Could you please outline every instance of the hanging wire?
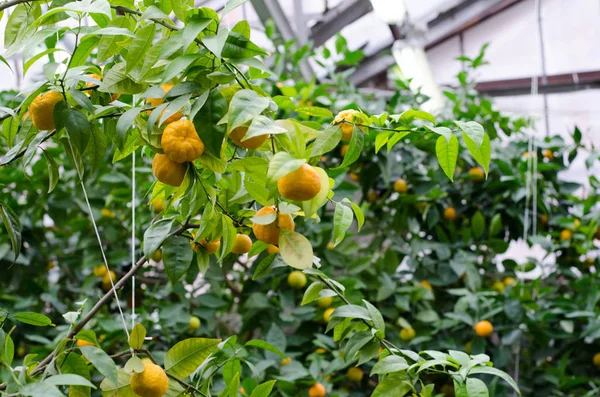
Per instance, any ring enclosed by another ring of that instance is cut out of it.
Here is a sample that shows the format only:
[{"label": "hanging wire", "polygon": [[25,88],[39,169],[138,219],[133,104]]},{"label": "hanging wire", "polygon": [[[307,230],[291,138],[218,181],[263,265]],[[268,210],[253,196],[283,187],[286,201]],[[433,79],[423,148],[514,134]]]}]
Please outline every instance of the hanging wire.
[{"label": "hanging wire", "polygon": [[[136,182],[135,173],[136,159],[135,155],[136,153],[135,148],[132,153],[131,181],[132,185],[131,210],[131,262],[133,267],[135,263],[135,214],[136,192]],[[131,326],[133,330],[135,323],[135,299],[136,279],[134,274],[132,277],[132,292],[131,299],[132,297],[131,312]]]}]

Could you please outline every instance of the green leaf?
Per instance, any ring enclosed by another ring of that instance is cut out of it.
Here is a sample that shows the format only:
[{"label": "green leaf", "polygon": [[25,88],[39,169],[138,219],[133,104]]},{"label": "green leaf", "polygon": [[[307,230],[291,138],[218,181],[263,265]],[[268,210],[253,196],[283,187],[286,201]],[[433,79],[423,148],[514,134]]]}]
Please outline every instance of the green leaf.
[{"label": "green leaf", "polygon": [[374,327],[379,331],[385,332],[385,323],[381,314],[377,308],[367,301],[363,299],[363,302],[365,305],[373,322]]},{"label": "green leaf", "polygon": [[[320,107],[312,106],[308,106],[304,107],[299,107],[295,109],[298,113],[302,113],[310,116],[328,118],[332,120],[333,116],[332,112],[328,109]],[[336,126],[331,126],[334,127],[338,127]]]},{"label": "green leaf", "polygon": [[236,240],[237,230],[233,223],[232,219],[224,214],[221,219],[222,219],[222,231],[223,231],[221,248],[220,259],[221,260],[228,254],[230,253]]},{"label": "green leaf", "polygon": [[[131,374],[127,373],[124,369],[120,369],[117,374],[118,378],[118,383],[113,382],[110,378],[106,378],[101,382],[100,387],[103,397],[137,397],[137,395],[131,390],[130,386],[130,382]],[[169,382],[169,387],[173,382]]]},{"label": "green leaf", "polygon": [[347,151],[340,166],[333,169],[338,169],[347,167],[352,164],[359,159],[364,143],[364,134],[358,127],[354,126],[354,129],[350,143]]},{"label": "green leaf", "polygon": [[271,101],[267,98],[259,95],[251,90],[246,89],[237,91],[231,100],[227,117],[228,131],[230,131],[249,122],[264,111],[271,105]]},{"label": "green leaf", "polygon": [[204,144],[207,151],[216,157],[220,159],[223,142],[227,128],[223,125],[218,125],[218,121],[227,113],[227,102],[219,90],[212,90],[208,98],[193,118],[193,122],[197,133]]},{"label": "green leaf", "polygon": [[221,17],[222,18],[231,11],[236,8],[248,1],[249,0],[229,0],[226,5],[222,12]]},{"label": "green leaf", "polygon": [[463,122],[461,121],[455,121],[455,123],[463,132],[463,136],[466,135],[475,143],[477,148],[478,148],[482,145],[485,133],[484,128],[478,123],[474,121]]},{"label": "green leaf", "polygon": [[75,374],[59,374],[61,375],[56,375],[46,378],[43,383],[52,385],[56,386],[71,385],[84,386],[96,389],[95,385],[85,378],[79,375]]},{"label": "green leaf", "polygon": [[59,179],[58,165],[52,156],[45,151],[42,151],[47,164],[48,171],[49,183],[48,193],[52,192],[56,186]]},{"label": "green leaf", "polygon": [[170,232],[173,226],[174,218],[164,218],[154,223],[148,228],[144,234],[144,254],[146,258],[150,258],[153,253],[163,244],[163,242]]},{"label": "green leaf", "polygon": [[245,345],[245,347],[257,347],[274,353],[282,357],[283,358],[287,357],[286,356],[282,351],[270,343],[267,342],[263,340],[249,340]]},{"label": "green leaf", "polygon": [[0,357],[0,361],[4,361],[6,363],[10,366],[12,364],[14,357],[15,348],[14,347],[14,343],[9,333],[5,335],[4,346],[4,350],[2,356]]},{"label": "green leaf", "polygon": [[279,241],[280,255],[287,264],[292,267],[301,270],[311,268],[313,263],[313,251],[312,246],[309,240],[301,234],[296,232],[282,230],[279,237]]},{"label": "green leaf", "polygon": [[180,236],[172,236],[164,241],[162,250],[163,254],[163,261],[165,268],[165,270],[172,283],[177,282],[188,270],[192,261],[194,253],[189,241],[186,237]]},{"label": "green leaf", "polygon": [[282,134],[287,133],[287,130],[275,124],[275,122],[271,118],[261,115],[257,115],[252,121],[247,131],[242,140],[242,142],[247,140],[253,137],[270,134],[268,135]]},{"label": "green leaf", "polygon": [[132,126],[135,119],[141,111],[141,108],[136,107],[128,110],[120,116],[116,126],[117,139],[117,143],[122,150],[123,145],[127,133]]},{"label": "green leaf", "polygon": [[451,135],[448,141],[445,136],[440,136],[436,142],[436,155],[439,163],[442,169],[451,181],[453,181],[458,155],[458,140],[455,135]]},{"label": "green leaf", "polygon": [[320,156],[331,151],[338,145],[341,140],[342,136],[342,129],[338,126],[331,126],[326,129],[316,138],[312,147],[311,156],[312,157]]},{"label": "green leaf", "polygon": [[473,236],[476,238],[481,238],[485,230],[485,219],[482,212],[481,211],[477,211],[473,216],[471,220],[471,224],[473,232]]},{"label": "green leaf", "polygon": [[150,23],[137,32],[136,36],[128,47],[126,62],[126,73],[131,72],[139,62],[143,60],[146,53],[151,47],[156,33],[156,23]]},{"label": "green leaf", "polygon": [[503,228],[502,217],[500,213],[496,213],[492,218],[489,228],[489,236],[492,237],[498,234],[502,231]]},{"label": "green leaf", "polygon": [[357,221],[357,228],[359,232],[364,224],[365,220],[364,215],[364,213],[360,206],[352,202],[351,201],[351,205]]},{"label": "green leaf", "polygon": [[199,54],[187,54],[178,57],[168,64],[164,71],[162,79],[162,83],[167,83],[176,76],[180,74],[199,58]]},{"label": "green leaf", "polygon": [[346,206],[341,203],[336,203],[334,215],[334,245],[337,246],[344,238],[346,232],[352,223],[353,217],[353,212],[350,208]]},{"label": "green leaf", "polygon": [[[109,24],[109,29],[112,28],[118,29],[119,35],[102,35],[98,43],[98,53],[97,58],[99,62],[103,62],[121,51],[121,49],[131,43],[132,38],[136,36],[129,30],[133,27],[134,20],[126,16],[116,16]],[[82,54],[74,53],[82,66],[93,49],[93,46],[86,49],[85,53]],[[92,44],[87,41],[93,39],[90,37],[84,37],[81,43],[88,42],[88,46]]]},{"label": "green leaf", "polygon": [[77,109],[71,108],[69,106],[64,100],[55,105],[53,116],[55,122],[56,130],[59,131],[63,126],[66,130],[70,141],[79,153],[84,153],[92,133],[92,126],[83,112]]},{"label": "green leaf", "polygon": [[47,317],[45,315],[33,312],[22,312],[14,315],[13,318],[18,321],[23,323],[32,325],[37,326],[54,326],[51,320]]},{"label": "green leaf", "polygon": [[18,215],[4,202],[0,200],[0,216],[7,231],[11,243],[14,259],[15,262],[19,256],[21,248],[22,241],[22,237],[21,233],[22,227]]},{"label": "green leaf", "polygon": [[165,355],[165,370],[172,375],[182,379],[186,378],[196,370],[205,360],[210,354],[216,350],[218,345],[222,339],[189,338],[182,341],[173,346]]},{"label": "green leaf", "polygon": [[193,0],[171,0],[171,4],[173,11],[175,15],[180,21],[185,22],[186,22],[186,13],[189,9],[193,7]]},{"label": "green leaf", "polygon": [[222,29],[214,35],[202,37],[202,41],[208,50],[217,58],[221,58],[224,47],[229,33],[227,29]]},{"label": "green leaf", "polygon": [[312,302],[318,299],[320,293],[324,286],[323,285],[320,281],[316,281],[312,283],[311,283],[305,292],[301,303],[301,307]]},{"label": "green leaf", "polygon": [[19,393],[20,396],[35,397],[65,397],[56,386],[44,383],[30,383],[20,388]]},{"label": "green leaf", "polygon": [[140,373],[144,371],[144,364],[143,362],[138,356],[134,355],[127,361],[124,367],[125,371],[126,371],[131,374],[136,373]]},{"label": "green leaf", "polygon": [[201,32],[214,20],[210,18],[205,18],[199,15],[192,15],[188,20],[184,29],[183,38],[183,51],[185,52],[194,41]]},{"label": "green leaf", "polygon": [[467,392],[469,397],[489,397],[489,392],[487,387],[485,383],[479,379],[473,378],[467,378],[466,383]]},{"label": "green leaf", "polygon": [[225,41],[222,52],[222,57],[232,59],[239,59],[252,58],[256,56],[264,56],[268,55],[266,51],[256,45],[241,34],[236,32],[230,32]]},{"label": "green leaf", "polygon": [[141,323],[136,323],[131,332],[129,339],[129,345],[132,349],[137,350],[141,348],[144,342],[146,335],[146,330]]},{"label": "green leaf", "polygon": [[436,123],[435,117],[429,113],[421,110],[413,109],[409,109],[402,113],[399,117],[399,122],[403,124],[409,124],[415,119],[419,119],[431,122],[435,125]]},{"label": "green leaf", "polygon": [[520,395],[521,393],[518,386],[511,376],[503,371],[492,367],[484,366],[473,367],[469,372],[469,375],[480,374],[485,374],[497,376],[501,378],[507,382],[513,389],[517,391]]},{"label": "green leaf", "polygon": [[270,162],[267,174],[267,178],[268,182],[272,182],[277,180],[282,177],[296,170],[306,163],[306,159],[297,159],[293,157],[293,156],[286,152],[280,151],[274,155]]},{"label": "green leaf", "polygon": [[268,397],[272,390],[276,382],[276,380],[272,380],[261,384],[254,388],[250,396],[251,397]]},{"label": "green leaf", "polygon": [[90,137],[87,147],[86,151],[88,155],[89,160],[89,164],[93,170],[98,169],[104,161],[105,156],[107,148],[106,136],[102,133],[98,127],[92,125]]},{"label": "green leaf", "polygon": [[389,376],[379,382],[372,394],[371,397],[404,397],[408,392],[412,390],[412,387],[410,382],[406,376],[401,374]]},{"label": "green leaf", "polygon": [[117,382],[117,369],[115,364],[113,360],[101,349],[97,347],[93,346],[83,346],[79,348],[82,353],[100,373],[111,380],[115,385]]},{"label": "green leaf", "polygon": [[473,157],[484,169],[487,176],[489,170],[489,166],[491,155],[491,147],[489,137],[487,134],[484,134],[482,143],[478,148],[474,141],[469,138],[464,132],[463,134],[463,138],[467,147],[469,151]]},{"label": "green leaf", "polygon": [[409,366],[406,360],[402,357],[395,355],[391,355],[385,357],[377,362],[373,367],[370,375],[383,375],[395,372],[406,370]]},{"label": "green leaf", "polygon": [[350,304],[352,305],[346,305],[338,307],[333,313],[331,317],[353,318],[357,318],[372,321],[372,319],[367,309],[366,309],[361,306]]}]

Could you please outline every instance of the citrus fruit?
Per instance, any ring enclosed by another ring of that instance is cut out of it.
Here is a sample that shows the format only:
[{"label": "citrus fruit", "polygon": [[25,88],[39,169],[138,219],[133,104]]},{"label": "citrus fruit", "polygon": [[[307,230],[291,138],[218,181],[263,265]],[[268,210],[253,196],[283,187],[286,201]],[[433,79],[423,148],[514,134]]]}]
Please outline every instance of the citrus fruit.
[{"label": "citrus fruit", "polygon": [[306,284],[307,282],[307,278],[305,274],[303,272],[299,271],[292,271],[288,276],[287,280],[290,287],[294,289],[299,289],[303,288]]},{"label": "citrus fruit", "polygon": [[468,174],[471,180],[475,182],[480,182],[484,180],[485,176],[484,172],[481,168],[477,167],[474,167],[469,170]]},{"label": "citrus fruit", "polygon": [[[278,244],[279,240],[280,230],[286,230],[293,231],[295,227],[294,222],[290,214],[284,214],[278,213],[276,219],[272,222],[266,225],[254,223],[252,225],[252,229],[255,236],[258,240],[274,245]],[[276,213],[277,211],[273,205],[269,207],[264,207],[256,212],[255,216],[258,217]]]},{"label": "citrus fruit", "polygon": [[166,374],[162,368],[148,360],[144,360],[144,371],[140,373],[135,373],[131,376],[130,383],[131,388],[134,393],[141,397],[162,397],[167,391],[169,382]]},{"label": "citrus fruit", "polygon": [[409,341],[413,339],[415,337],[416,333],[414,329],[412,328],[402,328],[400,332],[400,336],[401,340],[405,341]]},{"label": "citrus fruit", "polygon": [[505,288],[505,284],[501,281],[495,281],[492,286],[492,290],[493,289],[499,293],[503,293]]},{"label": "citrus fruit", "polygon": [[325,397],[326,395],[326,391],[325,387],[321,384],[320,383],[316,383],[309,389],[308,393],[309,397]]},{"label": "citrus fruit", "polygon": [[348,369],[347,374],[349,381],[356,383],[360,383],[362,380],[364,375],[363,371],[360,368],[354,367]]},{"label": "citrus fruit", "polygon": [[328,351],[326,349],[322,348],[317,348],[315,351],[316,354],[324,354]]},{"label": "citrus fruit", "polygon": [[161,182],[168,185],[176,187],[180,186],[184,179],[187,169],[185,164],[181,164],[170,160],[166,155],[160,154],[156,154],[152,163],[152,170],[155,177]]},{"label": "citrus fruit", "polygon": [[249,252],[252,247],[252,241],[250,237],[248,235],[239,233],[237,235],[236,233],[236,238],[234,244],[232,248],[232,253],[237,254],[243,254]]},{"label": "citrus fruit", "polygon": [[195,316],[191,316],[189,320],[189,329],[192,330],[197,330],[200,326],[201,322],[199,318]]},{"label": "citrus fruit", "polygon": [[32,123],[38,130],[52,130],[56,129],[53,117],[54,109],[57,103],[63,101],[64,99],[63,95],[56,91],[50,91],[46,93],[38,95],[31,103],[28,108]]},{"label": "citrus fruit", "polygon": [[474,329],[477,335],[481,337],[489,337],[493,332],[493,328],[492,324],[488,321],[484,320],[479,322],[474,326]]},{"label": "citrus fruit", "polygon": [[[110,272],[104,275],[101,281],[101,285],[103,290],[107,292],[112,288],[112,284],[113,283],[116,283],[116,274],[114,271],[110,270]],[[111,281],[112,279],[112,283],[111,283]]]},{"label": "citrus fruit", "polygon": [[565,229],[561,231],[560,236],[560,240],[562,241],[571,240],[572,236],[572,231],[568,229]]},{"label": "citrus fruit", "polygon": [[577,228],[581,225],[581,221],[579,219],[575,219],[573,222],[575,228]]},{"label": "citrus fruit", "polygon": [[280,365],[283,366],[285,366],[291,363],[292,362],[292,358],[288,357],[285,358],[280,361]]},{"label": "citrus fruit", "polygon": [[109,209],[105,208],[104,208],[100,210],[102,216],[110,218],[115,218],[116,216],[115,212]]},{"label": "citrus fruit", "polygon": [[369,190],[367,193],[366,198],[367,202],[371,203],[375,203],[377,201],[378,197],[378,196],[377,192],[373,190]]},{"label": "citrus fruit", "polygon": [[406,193],[408,189],[408,185],[405,179],[400,178],[396,180],[393,185],[393,189],[395,192],[402,193]]},{"label": "citrus fruit", "polygon": [[156,262],[160,262],[162,259],[162,250],[160,249],[158,249],[152,253],[151,258],[152,260]]},{"label": "citrus fruit", "polygon": [[192,122],[188,120],[180,120],[170,123],[164,130],[161,140],[161,144],[166,156],[172,161],[179,163],[190,162],[200,157],[204,151],[204,145],[198,135]]},{"label": "citrus fruit", "polygon": [[248,149],[257,149],[269,138],[268,134],[261,135],[252,137],[246,140],[242,140],[246,134],[248,130],[248,126],[240,126],[235,128],[230,132],[229,137],[237,146]]},{"label": "citrus fruit", "polygon": [[93,270],[93,272],[94,276],[99,277],[103,277],[107,274],[107,270],[105,265],[104,264],[100,264],[96,266],[95,266]]},{"label": "citrus fruit", "polygon": [[335,249],[335,245],[334,243],[330,241],[329,243],[328,241],[327,248],[328,249],[332,250]]},{"label": "citrus fruit", "polygon": [[[112,102],[116,100],[120,97],[120,94],[119,93],[116,93],[112,94],[110,102]],[[102,76],[101,76],[97,74],[90,74],[88,76],[100,81],[102,80]],[[93,87],[97,85],[96,83],[90,82],[86,82],[85,87]],[[88,95],[89,96],[90,95],[86,93],[86,95]]]},{"label": "citrus fruit", "polygon": [[153,200],[150,203],[155,212],[161,212],[164,210],[166,202],[162,197],[158,197]]},{"label": "citrus fruit", "polygon": [[77,347],[91,346],[95,346],[95,344],[86,340],[81,339],[77,339],[76,343]]},{"label": "citrus fruit", "polygon": [[335,308],[330,308],[324,311],[323,318],[324,322],[328,323],[331,319],[331,317],[333,313],[335,310]]},{"label": "citrus fruit", "polygon": [[[146,98],[146,103],[154,107],[156,107],[164,103],[164,98]],[[183,117],[183,113],[177,112],[166,119],[163,124],[168,124],[178,120]],[[170,84],[162,84],[161,87],[163,90],[164,94],[168,93],[174,86]],[[161,113],[161,118],[164,111],[164,109]],[[148,111],[149,114],[152,111]]]},{"label": "citrus fruit", "polygon": [[307,164],[304,164],[296,170],[278,179],[277,184],[279,192],[283,197],[290,200],[303,201],[310,200],[318,194],[321,188],[321,182],[320,177],[316,170],[311,166]]},{"label": "citrus fruit", "polygon": [[360,178],[359,174],[352,172],[351,171],[350,176],[351,180],[356,182],[359,181]]},{"label": "citrus fruit", "polygon": [[217,252],[220,247],[221,243],[221,239],[214,240],[209,242],[204,238],[200,238],[202,239],[198,240],[198,244],[210,255],[211,255]]},{"label": "citrus fruit", "polygon": [[[353,133],[354,127],[353,123],[360,121],[358,115],[361,113],[356,110],[352,109],[347,109],[349,110],[344,110],[338,113],[334,119],[333,124],[338,124],[342,131],[342,141],[350,141]],[[362,130],[362,126],[358,128]]]},{"label": "citrus fruit", "polygon": [[448,207],[444,210],[443,215],[444,219],[448,220],[449,221],[453,221],[457,218],[457,214],[455,209],[452,207]]},{"label": "citrus fruit", "polygon": [[594,366],[600,367],[600,353],[596,353],[593,357],[593,362]]},{"label": "citrus fruit", "polygon": [[515,284],[516,280],[512,277],[508,277],[504,278],[503,282],[506,286],[513,285]]},{"label": "citrus fruit", "polygon": [[317,307],[323,309],[325,309],[329,307],[333,302],[333,297],[329,296],[331,297],[326,297],[320,298],[315,301]]},{"label": "citrus fruit", "polygon": [[431,283],[426,280],[422,280],[424,281],[421,281],[421,286],[422,286],[427,289],[431,291],[433,289]]},{"label": "citrus fruit", "polygon": [[350,146],[345,144],[340,147],[340,156],[344,158]]},{"label": "citrus fruit", "polygon": [[551,160],[554,158],[554,155],[552,151],[548,149],[544,150],[543,149],[542,155],[543,153],[543,157],[548,159]]},{"label": "citrus fruit", "polygon": [[542,214],[540,217],[540,222],[543,226],[544,225],[548,224],[548,216],[546,214]]},{"label": "citrus fruit", "polygon": [[279,247],[275,246],[277,245],[269,244],[266,251],[267,251],[268,255],[271,255],[276,254],[280,252]]}]

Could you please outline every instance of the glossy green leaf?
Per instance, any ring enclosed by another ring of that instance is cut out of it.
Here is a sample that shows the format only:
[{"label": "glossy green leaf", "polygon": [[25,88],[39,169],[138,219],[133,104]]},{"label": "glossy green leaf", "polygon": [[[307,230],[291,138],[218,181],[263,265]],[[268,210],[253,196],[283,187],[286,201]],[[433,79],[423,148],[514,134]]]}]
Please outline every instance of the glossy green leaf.
[{"label": "glossy green leaf", "polygon": [[216,350],[218,345],[221,341],[220,339],[190,338],[182,341],[174,345],[165,355],[165,370],[174,376],[184,379],[194,372],[205,360],[210,354]]}]

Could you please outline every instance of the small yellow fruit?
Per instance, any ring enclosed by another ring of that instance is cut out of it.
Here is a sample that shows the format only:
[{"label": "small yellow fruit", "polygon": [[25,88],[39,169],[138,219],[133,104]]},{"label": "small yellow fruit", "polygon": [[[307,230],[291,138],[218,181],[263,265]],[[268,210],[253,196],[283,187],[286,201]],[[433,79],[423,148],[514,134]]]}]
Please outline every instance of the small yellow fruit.
[{"label": "small yellow fruit", "polygon": [[294,289],[299,289],[303,288],[306,284],[307,282],[307,278],[306,276],[303,272],[295,270],[297,271],[292,271],[288,276],[287,280],[290,287]]},{"label": "small yellow fruit", "polygon": [[201,139],[200,139],[192,122],[188,120],[179,120],[169,124],[165,129],[161,139],[161,144],[166,156],[172,161],[179,163],[190,162],[200,157],[204,151],[204,145]]},{"label": "small yellow fruit", "polygon": [[474,329],[477,335],[485,338],[491,336],[493,332],[493,328],[492,324],[488,321],[484,320],[479,322],[474,326]]},{"label": "small yellow fruit", "polygon": [[406,193],[408,190],[408,185],[405,179],[400,178],[396,180],[393,185],[393,189],[395,192],[402,193]]},{"label": "small yellow fruit", "polygon": [[133,392],[141,397],[162,397],[167,392],[169,383],[168,377],[161,367],[147,360],[148,361],[144,361],[144,371],[140,373],[135,373],[131,376],[130,385]]},{"label": "small yellow fruit", "polygon": [[326,397],[326,391],[325,387],[321,384],[320,383],[316,383],[309,389],[308,393],[309,397]]},{"label": "small yellow fruit", "polygon": [[28,108],[32,123],[38,130],[53,130],[56,128],[54,123],[53,114],[56,104],[64,100],[64,98],[62,94],[56,91],[50,91],[46,93],[38,95],[31,103]]},{"label": "small yellow fruit", "polygon": [[540,217],[540,223],[543,225],[547,225],[548,223],[548,216],[546,214],[542,214]]},{"label": "small yellow fruit", "polygon": [[324,354],[328,351],[326,349],[322,348],[317,348],[315,351],[316,354]]},{"label": "small yellow fruit", "polygon": [[492,289],[498,292],[499,293],[503,293],[505,288],[505,284],[501,281],[495,281],[492,286]]},{"label": "small yellow fruit", "polygon": [[242,140],[246,134],[248,130],[248,126],[240,126],[235,128],[230,132],[229,137],[237,146],[248,149],[257,149],[269,138],[268,134],[261,135],[250,138],[246,140]]},{"label": "small yellow fruit", "polygon": [[548,159],[551,160],[554,158],[554,155],[552,151],[548,149],[544,150],[543,149],[542,155],[543,153],[543,157]]},{"label": "small yellow fruit", "polygon": [[331,317],[333,313],[335,310],[335,308],[330,308],[326,310],[325,311],[323,315],[323,319],[325,323],[328,323],[331,319]]},{"label": "small yellow fruit", "polygon": [[360,178],[359,174],[352,172],[351,171],[350,176],[351,180],[356,182],[359,181]]},{"label": "small yellow fruit", "polygon": [[452,207],[448,207],[444,210],[443,215],[444,219],[449,220],[447,221],[452,221],[456,220],[457,216],[456,210]]},{"label": "small yellow fruit", "polygon": [[482,169],[478,167],[474,167],[469,170],[468,174],[471,180],[475,182],[479,182],[483,181],[485,177],[485,173]]},{"label": "small yellow fruit", "polygon": [[266,251],[267,251],[268,255],[272,255],[277,254],[280,252],[279,247],[275,246],[277,245],[269,244]]},{"label": "small yellow fruit", "polygon": [[291,363],[292,362],[292,358],[291,357],[287,357],[285,358],[280,361],[280,365],[283,366],[285,366]]},{"label": "small yellow fruit", "polygon": [[152,169],[154,176],[161,182],[171,186],[177,187],[181,185],[185,177],[187,169],[185,164],[181,164],[170,160],[166,155],[160,154],[156,154],[153,160]]},{"label": "small yellow fruit", "polygon": [[[358,116],[361,114],[358,111],[353,109],[347,109],[349,110],[344,110],[338,113],[334,119],[333,124],[338,124],[342,131],[342,141],[350,141],[353,133],[354,127],[353,123],[360,121]],[[358,127],[362,130],[363,130],[363,127]]]},{"label": "small yellow fruit", "polygon": [[316,300],[316,306],[321,309],[325,309],[329,307],[333,302],[333,297],[324,297]]},{"label": "small yellow fruit", "polygon": [[77,347],[91,346],[95,346],[95,344],[86,340],[81,339],[77,339],[76,343]]},{"label": "small yellow fruit", "polygon": [[560,240],[562,241],[571,240],[572,236],[572,231],[567,229],[565,229],[561,231],[560,236]]},{"label": "small yellow fruit", "polygon": [[296,170],[278,179],[277,184],[279,192],[283,197],[290,200],[303,201],[310,200],[318,194],[321,188],[321,180],[317,171],[311,166],[307,164],[304,164]]},{"label": "small yellow fruit", "polygon": [[433,290],[431,283],[426,280],[422,280],[424,281],[421,281],[421,286],[431,291]]},{"label": "small yellow fruit", "polygon": [[235,242],[232,248],[232,253],[237,254],[243,254],[249,252],[252,247],[252,241],[250,237],[248,235],[239,233],[236,236]]},{"label": "small yellow fruit", "polygon": [[[146,98],[146,103],[154,107],[156,107],[164,103],[164,98]],[[177,112],[166,119],[163,124],[168,124],[178,120],[183,117],[183,113]],[[164,94],[168,93],[174,86],[170,84],[164,84],[160,86],[163,90]],[[164,113],[163,109],[160,116]],[[151,110],[146,113],[151,113]]]},{"label": "small yellow fruit", "polygon": [[596,353],[593,357],[593,362],[594,366],[600,367],[600,353]]},{"label": "small yellow fruit", "polygon": [[152,253],[151,258],[152,260],[156,262],[160,262],[162,259],[162,250],[160,249],[158,249]]},{"label": "small yellow fruit", "polygon": [[329,243],[328,241],[327,248],[327,249],[331,250],[335,249],[335,245],[334,243],[330,241]]},{"label": "small yellow fruit", "polygon": [[506,286],[513,285],[517,282],[516,281],[513,277],[506,277],[503,281],[503,282]]},{"label": "small yellow fruit", "polygon": [[342,145],[340,149],[340,156],[344,158],[349,148],[349,145],[348,145],[344,144],[346,145]]},{"label": "small yellow fruit", "polygon": [[406,342],[411,340],[415,337],[416,333],[414,329],[412,328],[402,328],[400,332],[400,339]]},{"label": "small yellow fruit", "polygon": [[207,254],[211,255],[217,252],[220,247],[221,243],[221,240],[219,239],[208,242],[205,238],[201,238],[197,243],[193,243],[192,247],[193,247],[196,252],[199,248],[203,248]]},{"label": "small yellow fruit", "polygon": [[200,326],[201,322],[199,318],[195,316],[191,316],[189,320],[189,329],[192,330],[197,330]]},{"label": "small yellow fruit", "polygon": [[[106,292],[107,292],[112,288],[112,284],[117,282],[116,278],[116,274],[115,272],[111,270],[111,271],[103,276],[101,283],[102,289]],[[112,283],[111,282],[112,279]]]},{"label": "small yellow fruit", "polygon": [[368,190],[366,198],[367,202],[371,203],[375,203],[378,199],[378,195],[376,191],[372,190]]},{"label": "small yellow fruit", "polygon": [[100,210],[102,216],[110,218],[115,218],[116,216],[115,212],[109,209],[105,208],[104,208]]},{"label": "small yellow fruit", "polygon": [[[274,245],[278,245],[280,232],[282,230],[287,230],[294,231],[295,227],[294,222],[290,214],[284,214],[278,213],[276,220],[269,224],[264,225],[255,223],[252,224],[252,229],[255,236],[258,240]],[[277,212],[274,206],[264,207],[255,213],[256,217],[272,214]]]},{"label": "small yellow fruit", "polygon": [[581,225],[581,221],[579,219],[575,219],[573,223],[575,228],[577,228]]},{"label": "small yellow fruit", "polygon": [[93,275],[97,277],[103,277],[107,274],[107,270],[105,265],[104,264],[100,264],[96,266],[95,266],[93,270]]},{"label": "small yellow fruit", "polygon": [[347,376],[350,382],[359,383],[362,381],[364,375],[363,371],[360,368],[354,367],[350,368],[349,368],[347,372]]},{"label": "small yellow fruit", "polygon": [[156,213],[161,212],[164,210],[166,202],[164,198],[160,197],[158,197],[153,200],[152,200],[150,204]]}]

